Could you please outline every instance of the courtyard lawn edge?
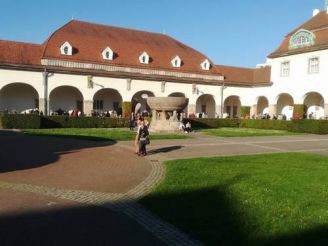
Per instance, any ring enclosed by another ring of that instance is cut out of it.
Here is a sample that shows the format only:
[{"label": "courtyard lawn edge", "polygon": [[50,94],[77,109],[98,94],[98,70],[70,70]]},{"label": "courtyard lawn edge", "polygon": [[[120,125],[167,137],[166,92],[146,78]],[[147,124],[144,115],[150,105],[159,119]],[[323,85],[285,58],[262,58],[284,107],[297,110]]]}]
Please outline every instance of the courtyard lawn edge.
[{"label": "courtyard lawn edge", "polygon": [[298,153],[280,153],[278,154],[268,154],[225,157],[185,159],[165,162],[167,172],[166,178],[145,197],[141,200],[142,204],[156,214],[189,234],[194,238],[202,241],[207,245],[306,245],[310,243],[315,245],[328,243],[327,231],[328,213],[328,187],[327,182],[328,164],[328,157],[319,155]]}]

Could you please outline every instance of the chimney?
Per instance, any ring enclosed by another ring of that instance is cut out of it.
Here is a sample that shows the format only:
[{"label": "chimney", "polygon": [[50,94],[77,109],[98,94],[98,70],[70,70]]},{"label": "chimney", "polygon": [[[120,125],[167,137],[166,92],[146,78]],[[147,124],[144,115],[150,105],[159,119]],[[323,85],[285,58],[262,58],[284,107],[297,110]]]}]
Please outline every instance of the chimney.
[{"label": "chimney", "polygon": [[320,13],[320,10],[318,9],[314,9],[313,12],[312,18],[313,17]]}]

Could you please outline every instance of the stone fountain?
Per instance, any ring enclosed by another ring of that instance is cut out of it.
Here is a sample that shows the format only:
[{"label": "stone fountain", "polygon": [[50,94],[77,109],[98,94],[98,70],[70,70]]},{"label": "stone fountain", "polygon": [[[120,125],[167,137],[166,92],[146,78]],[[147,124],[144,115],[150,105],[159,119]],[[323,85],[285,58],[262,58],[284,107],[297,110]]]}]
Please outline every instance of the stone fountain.
[{"label": "stone fountain", "polygon": [[188,105],[189,99],[184,97],[147,97],[147,102],[152,112],[152,118],[150,126],[149,131],[154,132],[174,132],[179,131],[179,124],[180,124],[177,113],[182,110]]}]

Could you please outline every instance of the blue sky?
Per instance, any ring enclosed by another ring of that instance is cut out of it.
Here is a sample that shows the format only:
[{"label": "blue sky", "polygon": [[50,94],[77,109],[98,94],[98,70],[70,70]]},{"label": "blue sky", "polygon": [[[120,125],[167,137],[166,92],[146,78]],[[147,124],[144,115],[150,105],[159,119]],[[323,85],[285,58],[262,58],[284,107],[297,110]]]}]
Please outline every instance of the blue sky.
[{"label": "blue sky", "polygon": [[37,43],[43,43],[53,31],[73,18],[86,21],[124,27],[155,32],[163,32],[206,54],[217,64],[251,67],[264,62],[268,54],[276,49],[286,34],[311,17],[313,9],[318,8],[323,9],[324,0],[236,0],[232,1],[220,0],[106,0],[30,0],[26,1],[20,0],[0,0],[1,11],[0,20],[1,25],[0,32],[0,39]]}]

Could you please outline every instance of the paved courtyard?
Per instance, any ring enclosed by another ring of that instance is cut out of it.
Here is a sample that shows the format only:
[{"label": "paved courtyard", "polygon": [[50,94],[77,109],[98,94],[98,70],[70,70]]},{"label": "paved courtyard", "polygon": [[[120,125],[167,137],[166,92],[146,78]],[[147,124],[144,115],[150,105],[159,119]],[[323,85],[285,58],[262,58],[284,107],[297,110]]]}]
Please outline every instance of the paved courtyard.
[{"label": "paved courtyard", "polygon": [[145,158],[135,156],[133,142],[97,142],[48,137],[27,136],[14,131],[0,131],[0,245],[159,245],[195,245],[199,244],[180,231],[153,215],[136,202],[164,177],[165,171],[162,161],[183,158],[189,158],[201,156],[214,156],[271,153],[295,151],[328,154],[328,136],[307,135],[276,137],[221,138],[206,136],[198,133],[191,135],[195,138],[182,140],[166,140],[152,141],[149,147],[149,155]]}]

